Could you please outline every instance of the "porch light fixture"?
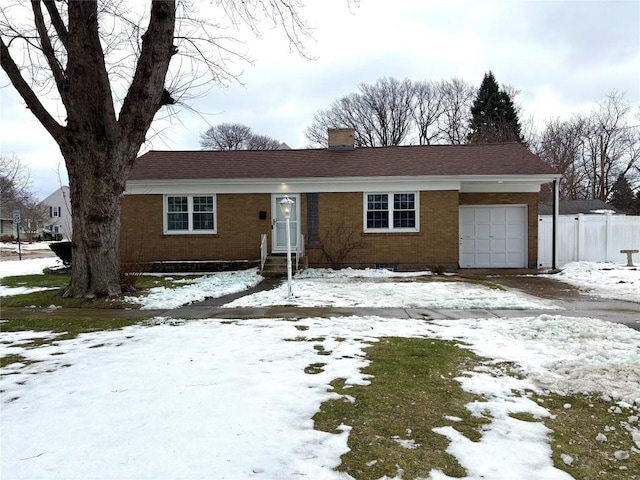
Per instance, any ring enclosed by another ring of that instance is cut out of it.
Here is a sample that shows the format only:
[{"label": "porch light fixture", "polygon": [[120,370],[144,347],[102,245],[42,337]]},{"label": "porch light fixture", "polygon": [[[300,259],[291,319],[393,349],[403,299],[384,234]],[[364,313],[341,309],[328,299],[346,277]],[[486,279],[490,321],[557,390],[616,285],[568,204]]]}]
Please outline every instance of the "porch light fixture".
[{"label": "porch light fixture", "polygon": [[286,194],[283,199],[279,203],[282,213],[285,218],[286,226],[287,257],[287,267],[288,289],[288,298],[292,298],[292,272],[291,249],[290,219],[294,201],[290,199]]}]

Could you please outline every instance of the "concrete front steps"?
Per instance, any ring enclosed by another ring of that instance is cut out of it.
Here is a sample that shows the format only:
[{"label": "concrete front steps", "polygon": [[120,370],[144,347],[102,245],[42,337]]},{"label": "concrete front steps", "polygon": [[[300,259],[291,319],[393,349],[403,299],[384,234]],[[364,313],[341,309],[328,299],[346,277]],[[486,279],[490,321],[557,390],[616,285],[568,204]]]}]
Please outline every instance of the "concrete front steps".
[{"label": "concrete front steps", "polygon": [[[287,259],[286,255],[269,255],[266,259],[264,266],[260,273],[264,277],[287,277]],[[298,270],[303,270],[306,265],[306,257],[299,258],[298,266]],[[296,271],[296,264],[295,256],[292,256],[292,272]]]}]

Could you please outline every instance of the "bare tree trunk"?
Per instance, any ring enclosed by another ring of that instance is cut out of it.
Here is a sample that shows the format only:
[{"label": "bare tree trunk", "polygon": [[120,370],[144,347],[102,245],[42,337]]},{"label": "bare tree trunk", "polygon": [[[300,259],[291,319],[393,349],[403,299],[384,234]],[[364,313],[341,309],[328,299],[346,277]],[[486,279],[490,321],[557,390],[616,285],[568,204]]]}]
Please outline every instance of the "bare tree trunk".
[{"label": "bare tree trunk", "polygon": [[[120,276],[120,251],[119,247],[120,211],[126,176],[129,169],[121,167],[124,159],[114,158],[97,148],[93,148],[85,152],[66,153],[65,157],[69,171],[71,204],[73,213],[72,261],[72,279],[64,295],[70,297],[78,297],[115,296],[121,293]],[[108,166],[114,171],[123,173],[106,175],[100,171]]]}]

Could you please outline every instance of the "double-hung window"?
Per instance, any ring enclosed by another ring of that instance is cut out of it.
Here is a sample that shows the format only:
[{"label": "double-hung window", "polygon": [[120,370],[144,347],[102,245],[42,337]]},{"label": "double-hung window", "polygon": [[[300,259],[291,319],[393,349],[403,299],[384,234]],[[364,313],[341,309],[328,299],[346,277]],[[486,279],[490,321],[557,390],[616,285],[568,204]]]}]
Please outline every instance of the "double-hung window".
[{"label": "double-hung window", "polygon": [[418,212],[418,197],[416,192],[403,192],[399,193],[365,193],[364,204],[365,202],[365,211],[364,228],[365,232],[415,232],[419,231]]},{"label": "double-hung window", "polygon": [[165,224],[164,231],[168,234],[183,234],[188,233],[195,234],[199,233],[212,234],[216,233],[216,199],[215,195],[166,195],[164,204],[165,210]]},{"label": "double-hung window", "polygon": [[52,206],[54,207],[50,207],[50,217],[61,217],[61,207],[59,206]]}]

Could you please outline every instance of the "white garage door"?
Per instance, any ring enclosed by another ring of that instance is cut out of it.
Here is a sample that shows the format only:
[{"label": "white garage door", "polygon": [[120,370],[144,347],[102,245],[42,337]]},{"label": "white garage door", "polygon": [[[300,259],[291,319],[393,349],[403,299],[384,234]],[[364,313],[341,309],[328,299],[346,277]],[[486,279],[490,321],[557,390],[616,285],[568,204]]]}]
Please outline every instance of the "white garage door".
[{"label": "white garage door", "polygon": [[526,206],[459,206],[459,225],[460,241],[459,262],[461,268],[527,268],[527,211]]}]

